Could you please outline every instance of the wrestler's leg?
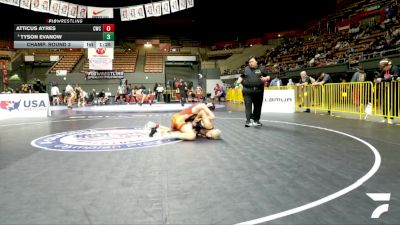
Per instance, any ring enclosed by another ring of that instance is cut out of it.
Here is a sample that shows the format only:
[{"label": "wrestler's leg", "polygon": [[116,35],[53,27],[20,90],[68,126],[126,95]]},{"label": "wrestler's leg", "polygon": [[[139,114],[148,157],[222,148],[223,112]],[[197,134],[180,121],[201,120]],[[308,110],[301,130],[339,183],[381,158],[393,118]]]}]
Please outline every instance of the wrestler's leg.
[{"label": "wrestler's leg", "polygon": [[191,124],[190,123],[186,123],[186,124],[182,126],[180,130],[174,130],[168,127],[162,126],[158,126],[158,128],[156,128],[152,129],[150,134],[149,136],[151,137],[159,130],[162,137],[171,138],[175,138],[183,140],[195,140],[196,136],[196,134]]},{"label": "wrestler's leg", "polygon": [[209,119],[213,119],[215,118],[215,114],[208,108],[206,104],[202,103],[200,103],[198,104],[192,108],[192,112],[193,114],[197,114],[201,111],[204,111],[208,117]]},{"label": "wrestler's leg", "polygon": [[180,131],[173,131],[169,132],[169,136],[170,134],[172,138],[173,137],[183,140],[195,140],[196,136],[196,134],[193,128],[191,123],[187,123],[181,127]]}]

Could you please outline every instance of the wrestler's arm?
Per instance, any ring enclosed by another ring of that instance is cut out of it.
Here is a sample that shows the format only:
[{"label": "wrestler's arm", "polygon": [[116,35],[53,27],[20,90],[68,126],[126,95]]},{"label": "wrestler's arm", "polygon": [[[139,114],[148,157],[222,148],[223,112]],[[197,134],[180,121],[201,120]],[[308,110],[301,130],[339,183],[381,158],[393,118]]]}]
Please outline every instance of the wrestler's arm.
[{"label": "wrestler's arm", "polygon": [[192,108],[192,112],[193,114],[197,114],[201,111],[203,110],[206,114],[210,120],[216,119],[215,118],[215,114],[203,103],[199,103],[199,104],[195,106]]}]

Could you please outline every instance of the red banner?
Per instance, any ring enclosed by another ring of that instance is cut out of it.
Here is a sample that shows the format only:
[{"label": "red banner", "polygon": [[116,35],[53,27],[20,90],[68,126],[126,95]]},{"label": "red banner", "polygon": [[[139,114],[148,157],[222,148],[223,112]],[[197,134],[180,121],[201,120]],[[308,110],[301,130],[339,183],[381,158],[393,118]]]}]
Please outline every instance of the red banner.
[{"label": "red banner", "polygon": [[6,65],[3,64],[2,67],[3,83],[3,84],[8,85],[9,83],[8,76],[7,72]]}]

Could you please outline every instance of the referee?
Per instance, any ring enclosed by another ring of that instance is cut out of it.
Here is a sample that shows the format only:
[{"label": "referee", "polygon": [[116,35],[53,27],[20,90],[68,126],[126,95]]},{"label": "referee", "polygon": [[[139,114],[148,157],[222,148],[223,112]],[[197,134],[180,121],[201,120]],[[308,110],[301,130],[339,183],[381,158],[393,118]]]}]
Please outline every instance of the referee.
[{"label": "referee", "polygon": [[[264,89],[264,83],[270,80],[270,76],[267,76],[267,69],[263,66],[259,66],[255,56],[250,56],[248,62],[248,66],[246,66],[244,72],[238,79],[235,84],[237,88],[241,83],[243,87],[242,91],[245,105],[245,109],[246,119],[245,127],[256,126],[263,126],[260,122],[261,111],[263,99]],[[251,118],[253,121],[252,123]]]}]

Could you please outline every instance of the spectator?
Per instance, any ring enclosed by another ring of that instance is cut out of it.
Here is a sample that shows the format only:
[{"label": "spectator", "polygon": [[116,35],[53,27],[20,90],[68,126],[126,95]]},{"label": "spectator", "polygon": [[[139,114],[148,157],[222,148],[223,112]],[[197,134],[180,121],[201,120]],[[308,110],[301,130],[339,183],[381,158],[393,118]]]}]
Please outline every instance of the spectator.
[{"label": "spectator", "polygon": [[[320,72],[317,74],[318,78],[315,83],[312,84],[315,86],[320,86],[328,83],[332,83],[332,79],[330,75],[326,73],[322,72]],[[325,100],[324,104],[326,104],[328,109],[328,114],[331,115],[331,105],[330,92],[325,92]]]},{"label": "spectator", "polygon": [[[374,81],[378,83],[385,82],[391,82],[386,86],[382,86],[383,88],[377,88],[384,93],[380,93],[381,99],[383,110],[384,119],[380,122],[386,122],[392,125],[393,121],[393,116],[398,117],[398,109],[397,105],[398,99],[398,90],[396,85],[391,81],[400,80],[399,75],[399,68],[391,63],[393,62],[387,58],[383,58],[379,63],[381,69],[381,73],[379,77]],[[386,91],[389,91],[389,99],[387,99],[387,95]]]},{"label": "spectator", "polygon": [[[309,105],[309,101],[307,100],[312,96],[305,96],[304,93],[305,86],[306,86],[313,83],[311,79],[312,78],[308,76],[306,71],[301,71],[300,74],[300,79],[298,83],[296,83],[296,85],[298,88],[298,94],[300,95],[300,99],[302,99],[302,101],[300,105],[299,105],[300,107],[306,105],[308,106]],[[306,108],[305,112],[309,113],[310,112],[310,108]]]}]

